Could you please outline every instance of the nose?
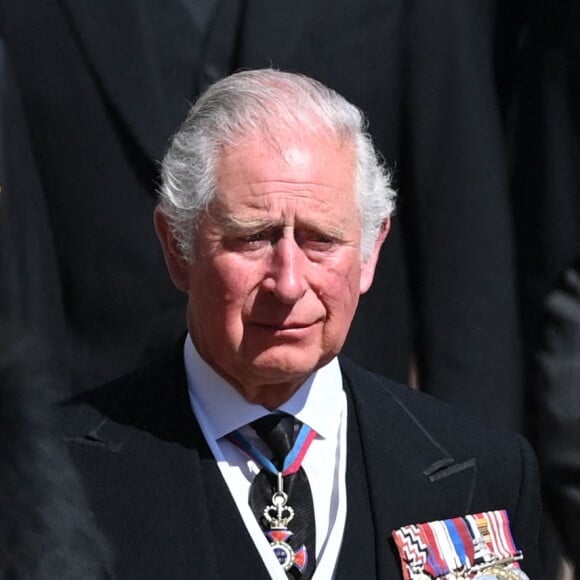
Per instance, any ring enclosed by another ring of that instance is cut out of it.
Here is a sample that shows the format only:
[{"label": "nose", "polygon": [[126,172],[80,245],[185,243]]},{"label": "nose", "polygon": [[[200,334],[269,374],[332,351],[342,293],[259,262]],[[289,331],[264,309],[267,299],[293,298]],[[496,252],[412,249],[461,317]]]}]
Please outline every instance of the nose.
[{"label": "nose", "polygon": [[288,304],[293,304],[300,300],[307,290],[306,271],[306,257],[301,249],[292,236],[280,238],[273,248],[271,270],[270,274],[265,283],[267,289],[283,303]]}]

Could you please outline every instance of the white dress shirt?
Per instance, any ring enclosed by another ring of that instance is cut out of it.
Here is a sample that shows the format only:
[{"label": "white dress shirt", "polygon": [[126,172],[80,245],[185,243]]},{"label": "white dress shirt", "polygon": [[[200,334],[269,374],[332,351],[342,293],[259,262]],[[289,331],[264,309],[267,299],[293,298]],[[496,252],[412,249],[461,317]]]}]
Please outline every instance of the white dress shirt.
[{"label": "white dress shirt", "polygon": [[[347,407],[338,360],[335,358],[312,375],[279,410],[292,415],[318,433],[301,464],[308,477],[312,493],[315,513],[317,566],[314,579],[327,580],[333,577],[343,536],[346,516],[346,488],[345,484]],[[250,403],[202,359],[188,336],[184,346],[184,360],[192,408],[245,525],[272,578],[283,580],[287,578],[248,504],[250,484],[261,467],[243,451],[228,441],[224,436],[238,429],[255,446],[266,452],[264,444],[248,424],[270,413],[265,407]]]}]

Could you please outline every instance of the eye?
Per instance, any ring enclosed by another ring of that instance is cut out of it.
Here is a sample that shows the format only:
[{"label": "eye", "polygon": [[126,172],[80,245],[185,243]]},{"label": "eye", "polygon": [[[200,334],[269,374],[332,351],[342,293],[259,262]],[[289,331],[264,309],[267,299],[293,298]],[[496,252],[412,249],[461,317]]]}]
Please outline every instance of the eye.
[{"label": "eye", "polygon": [[320,232],[302,232],[297,238],[298,243],[303,249],[318,252],[323,252],[332,249],[338,241],[333,237]]},{"label": "eye", "polygon": [[225,240],[225,247],[231,251],[242,252],[253,252],[261,249],[271,244],[275,243],[276,237],[276,231],[270,228],[257,231],[246,231],[238,232]]},{"label": "eye", "polygon": [[247,244],[256,244],[260,242],[267,241],[269,240],[269,236],[267,232],[256,232],[243,237],[243,241]]}]

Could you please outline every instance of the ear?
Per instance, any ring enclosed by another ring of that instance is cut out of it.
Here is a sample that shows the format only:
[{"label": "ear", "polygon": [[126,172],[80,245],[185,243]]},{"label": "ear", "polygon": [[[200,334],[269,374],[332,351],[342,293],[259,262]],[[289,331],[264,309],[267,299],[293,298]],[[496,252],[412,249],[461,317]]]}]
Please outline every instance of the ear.
[{"label": "ear", "polygon": [[166,215],[157,207],[154,212],[154,224],[156,232],[162,247],[167,268],[174,284],[180,291],[187,292],[189,289],[189,271],[190,265],[182,255],[175,238],[172,232]]},{"label": "ear", "polygon": [[364,294],[368,291],[372,284],[381,248],[390,230],[390,219],[387,219],[383,224],[376,240],[371,254],[366,261],[362,263],[360,283],[360,294]]}]

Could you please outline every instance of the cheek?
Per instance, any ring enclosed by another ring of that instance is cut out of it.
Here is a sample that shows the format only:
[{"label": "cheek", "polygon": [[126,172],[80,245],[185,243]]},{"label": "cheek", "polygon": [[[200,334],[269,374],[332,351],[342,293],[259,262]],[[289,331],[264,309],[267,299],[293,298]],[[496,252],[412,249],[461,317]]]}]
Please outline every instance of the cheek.
[{"label": "cheek", "polygon": [[247,289],[249,282],[245,273],[233,268],[225,267],[221,268],[211,267],[198,272],[193,276],[190,284],[188,326],[194,336],[194,340],[199,351],[208,358],[226,353],[238,349],[242,341],[244,332],[243,313],[249,298]]},{"label": "cheek", "polygon": [[[260,274],[256,265],[245,263],[241,264],[234,260],[218,260],[209,275],[207,283],[207,291],[211,294],[210,298],[221,304],[224,316],[236,316],[239,312],[250,308],[260,282]],[[200,281],[203,286],[204,281]]]},{"label": "cheek", "polygon": [[358,303],[360,292],[360,269],[356,263],[352,264],[347,262],[346,264],[340,263],[331,268],[327,268],[318,282],[319,291],[318,294],[321,301],[325,304],[327,311],[328,317],[335,317],[349,315],[354,312]]}]

